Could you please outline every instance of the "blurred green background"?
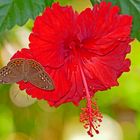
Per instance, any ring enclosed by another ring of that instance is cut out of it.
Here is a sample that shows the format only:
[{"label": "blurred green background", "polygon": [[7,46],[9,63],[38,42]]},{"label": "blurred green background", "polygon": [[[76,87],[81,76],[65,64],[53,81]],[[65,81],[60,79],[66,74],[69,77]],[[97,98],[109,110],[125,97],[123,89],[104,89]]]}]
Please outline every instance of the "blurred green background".
[{"label": "blurred green background", "polygon": [[[131,43],[132,49],[131,53],[127,56],[131,59],[132,64],[131,67],[131,71],[128,73],[124,73],[119,79],[120,87],[114,87],[110,90],[103,92],[97,92],[96,97],[100,110],[104,114],[104,119],[100,130],[100,134],[96,135],[92,138],[89,137],[86,132],[79,120],[80,107],[82,108],[85,101],[82,101],[79,107],[75,107],[72,103],[68,103],[56,108],[49,107],[46,101],[39,101],[35,99],[31,99],[24,91],[19,91],[17,84],[9,85],[0,85],[0,140],[92,140],[140,140],[140,54],[140,42],[135,40]],[[11,56],[18,50],[24,47],[28,47],[28,37],[31,31],[33,25],[33,21],[29,20],[25,26],[21,27],[14,27],[12,30],[0,35],[0,65],[1,67],[6,64]],[[91,7],[90,1],[80,0],[70,0],[66,3],[72,5],[75,10],[80,11],[87,7]],[[60,0],[61,4],[65,4],[65,2]]]}]

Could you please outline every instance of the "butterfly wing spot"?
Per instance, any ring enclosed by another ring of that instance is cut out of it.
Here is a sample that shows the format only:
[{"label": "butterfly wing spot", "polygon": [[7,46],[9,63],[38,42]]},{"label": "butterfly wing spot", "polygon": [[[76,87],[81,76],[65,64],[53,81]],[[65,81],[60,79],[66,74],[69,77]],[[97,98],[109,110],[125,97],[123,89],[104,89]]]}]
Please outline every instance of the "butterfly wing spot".
[{"label": "butterfly wing spot", "polygon": [[46,77],[43,77],[40,73],[39,76],[44,82],[48,80],[45,80]]},{"label": "butterfly wing spot", "polygon": [[48,90],[49,86],[46,86],[42,88],[45,90]]},{"label": "butterfly wing spot", "polygon": [[49,86],[46,86],[45,89],[48,89]]},{"label": "butterfly wing spot", "polygon": [[20,64],[23,63],[23,60],[17,60],[12,63],[16,64]]}]

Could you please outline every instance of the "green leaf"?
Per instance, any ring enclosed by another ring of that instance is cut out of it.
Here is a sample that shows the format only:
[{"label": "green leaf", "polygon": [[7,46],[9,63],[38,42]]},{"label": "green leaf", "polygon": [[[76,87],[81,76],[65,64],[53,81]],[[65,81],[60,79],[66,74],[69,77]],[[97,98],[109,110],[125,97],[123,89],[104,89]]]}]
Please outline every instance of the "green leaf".
[{"label": "green leaf", "polygon": [[91,4],[94,5],[94,0],[90,0]]},{"label": "green leaf", "polygon": [[121,13],[131,15],[133,16],[133,22],[132,33],[132,37],[137,38],[139,41],[140,39],[140,0],[107,0],[105,1],[109,1],[113,3],[113,5],[119,5],[121,8]]},{"label": "green leaf", "polygon": [[25,24],[29,18],[34,19],[39,13],[43,11],[43,10],[46,6],[50,6],[52,4],[53,0],[0,0],[0,32],[7,30],[5,29],[10,29],[17,24],[17,25],[21,26]]},{"label": "green leaf", "polygon": [[100,3],[102,1],[100,0],[90,0],[91,4],[93,5],[97,3]]},{"label": "green leaf", "polygon": [[44,0],[45,2],[46,7],[47,6],[51,6],[54,1],[55,0]]}]

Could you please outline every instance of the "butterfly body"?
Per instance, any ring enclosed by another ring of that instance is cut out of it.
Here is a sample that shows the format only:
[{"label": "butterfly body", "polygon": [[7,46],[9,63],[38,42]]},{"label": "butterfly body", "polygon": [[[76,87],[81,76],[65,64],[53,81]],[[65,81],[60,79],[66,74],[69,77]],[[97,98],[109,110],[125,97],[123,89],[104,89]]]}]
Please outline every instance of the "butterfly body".
[{"label": "butterfly body", "polygon": [[23,80],[25,82],[29,82],[33,85],[39,88],[46,90],[53,90],[54,88],[54,84],[51,78],[47,73],[41,64],[34,60],[30,59],[17,58],[19,59],[14,59],[9,62],[6,66],[0,69],[0,84],[9,84],[21,81]]}]

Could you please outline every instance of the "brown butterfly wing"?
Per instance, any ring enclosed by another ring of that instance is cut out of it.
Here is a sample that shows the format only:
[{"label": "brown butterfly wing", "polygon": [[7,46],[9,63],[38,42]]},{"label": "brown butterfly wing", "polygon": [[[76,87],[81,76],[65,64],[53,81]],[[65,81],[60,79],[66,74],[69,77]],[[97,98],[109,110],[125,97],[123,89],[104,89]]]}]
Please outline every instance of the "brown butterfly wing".
[{"label": "brown butterfly wing", "polygon": [[12,60],[7,64],[8,65],[0,69],[0,84],[9,84],[17,82],[23,80],[24,76],[23,71],[24,59],[14,59]]},{"label": "brown butterfly wing", "polygon": [[47,90],[53,90],[54,88],[54,84],[51,78],[46,72],[42,66],[37,62],[33,60],[28,60],[29,68],[28,76],[27,77],[27,81],[34,85],[35,86],[42,89]]}]

